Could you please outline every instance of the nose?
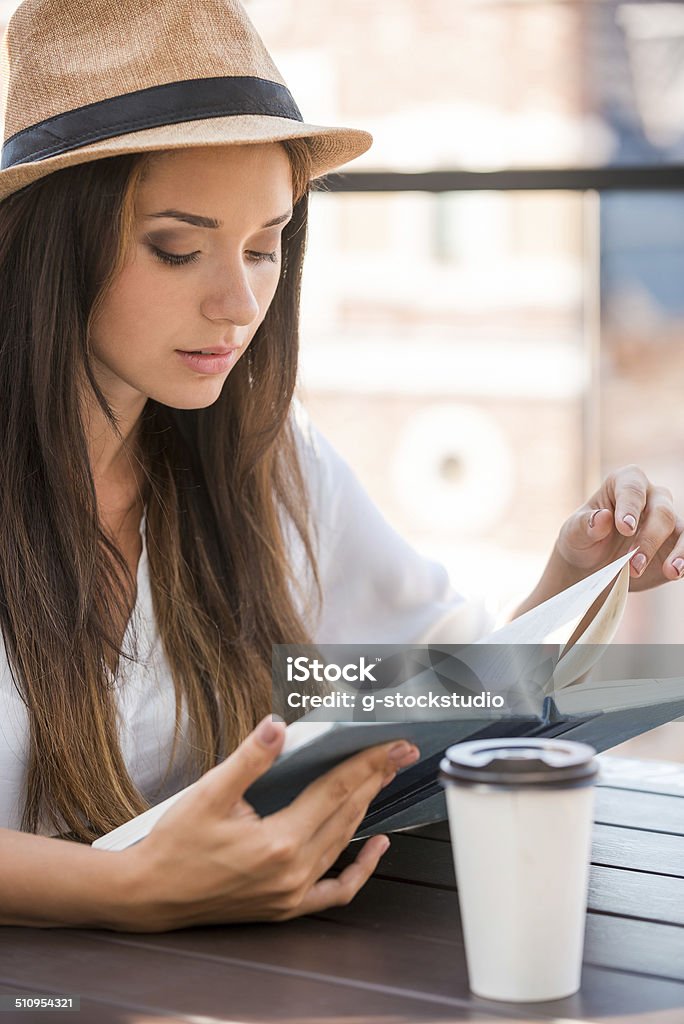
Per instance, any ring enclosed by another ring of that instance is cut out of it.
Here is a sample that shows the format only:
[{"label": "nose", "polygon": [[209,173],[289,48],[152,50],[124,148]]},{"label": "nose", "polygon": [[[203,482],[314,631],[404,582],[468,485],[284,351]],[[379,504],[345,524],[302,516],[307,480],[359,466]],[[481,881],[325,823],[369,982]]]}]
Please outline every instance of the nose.
[{"label": "nose", "polygon": [[202,302],[201,311],[210,320],[227,320],[238,326],[249,326],[259,315],[259,303],[254,293],[247,270],[236,261],[229,266],[225,262],[212,280],[210,287]]}]

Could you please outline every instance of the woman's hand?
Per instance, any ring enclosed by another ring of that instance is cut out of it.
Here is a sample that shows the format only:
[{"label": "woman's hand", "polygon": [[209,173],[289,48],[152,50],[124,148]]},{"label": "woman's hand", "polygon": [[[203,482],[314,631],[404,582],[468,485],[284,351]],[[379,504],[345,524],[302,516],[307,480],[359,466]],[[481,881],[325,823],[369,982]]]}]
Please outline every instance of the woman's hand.
[{"label": "woman's hand", "polygon": [[668,489],[651,484],[641,469],[634,465],[629,465],[609,475],[598,490],[562,526],[556,545],[557,554],[582,578],[608,564],[634,547],[640,547],[630,564],[630,590],[643,590],[684,577],[684,519],[674,511],[672,494]]},{"label": "woman's hand", "polygon": [[287,808],[261,819],[242,795],[270,767],[282,748],[286,728],[268,718],[264,719],[230,757],[204,775],[163,816],[144,840],[115,856],[128,858],[129,909],[116,926],[118,930],[154,932],[201,924],[282,920],[348,903],[370,877],[390,843],[386,836],[375,836],[363,845],[355,860],[337,878],[321,879],[351,840],[375,795],[393,779],[398,769],[414,762],[420,754],[409,742],[394,742],[372,747],[344,761],[309,785]]}]

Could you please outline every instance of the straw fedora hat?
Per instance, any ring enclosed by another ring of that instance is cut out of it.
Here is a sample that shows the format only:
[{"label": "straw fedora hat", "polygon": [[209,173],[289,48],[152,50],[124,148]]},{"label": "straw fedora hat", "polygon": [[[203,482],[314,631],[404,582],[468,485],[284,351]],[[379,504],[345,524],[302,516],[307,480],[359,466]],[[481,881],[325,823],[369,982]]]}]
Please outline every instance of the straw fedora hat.
[{"label": "straw fedora hat", "polygon": [[239,0],[26,0],[13,13],[3,38],[1,76],[4,134],[0,165],[0,200],[62,167],[126,153],[229,143],[263,143],[296,138],[306,139],[312,151],[314,179],[360,155],[370,147],[373,137],[363,130],[307,124],[265,46]]}]

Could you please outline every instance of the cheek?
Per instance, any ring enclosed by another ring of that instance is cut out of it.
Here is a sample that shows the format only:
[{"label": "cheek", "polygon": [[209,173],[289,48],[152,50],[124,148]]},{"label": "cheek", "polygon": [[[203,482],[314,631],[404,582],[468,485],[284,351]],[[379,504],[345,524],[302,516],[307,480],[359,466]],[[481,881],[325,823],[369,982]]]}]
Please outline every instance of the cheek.
[{"label": "cheek", "polygon": [[265,282],[263,286],[263,301],[259,297],[259,303],[264,316],[270,306],[278,288],[282,272],[282,266],[280,262],[276,265],[273,265],[273,269],[272,273],[264,273]]},{"label": "cheek", "polygon": [[256,320],[249,328],[247,337],[250,342],[266,316],[271,305],[279,284],[280,274],[280,265],[278,265],[271,274],[261,271],[261,276],[252,284],[253,292],[259,307],[259,314]]},{"label": "cheek", "polygon": [[133,347],[140,349],[141,336],[153,340],[156,334],[163,335],[164,329],[174,318],[174,304],[178,304],[178,288],[174,289],[171,282],[159,281],[159,275],[136,263],[126,266],[109,290],[100,312],[93,326],[93,345],[104,352],[115,353]]},{"label": "cheek", "polygon": [[146,322],[152,318],[157,320],[181,300],[185,289],[181,273],[175,281],[171,274],[161,272],[156,268],[145,262],[137,262],[124,269],[117,282],[112,298],[121,317],[127,320],[133,317]]}]

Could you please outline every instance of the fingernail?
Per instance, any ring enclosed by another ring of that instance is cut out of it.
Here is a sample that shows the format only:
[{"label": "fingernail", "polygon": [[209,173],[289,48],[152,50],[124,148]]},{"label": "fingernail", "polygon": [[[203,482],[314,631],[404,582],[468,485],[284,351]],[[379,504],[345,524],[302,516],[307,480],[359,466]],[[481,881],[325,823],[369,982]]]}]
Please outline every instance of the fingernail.
[{"label": "fingernail", "polygon": [[589,528],[593,528],[595,518],[597,515],[601,510],[602,509],[595,509],[591,514],[589,520]]},{"label": "fingernail", "polygon": [[680,558],[677,558],[671,563],[681,577],[684,572],[684,559]]},{"label": "fingernail", "polygon": [[407,743],[391,749],[388,756],[391,761],[399,768],[405,767],[414,762],[419,758],[419,752],[416,747]]},{"label": "fingernail", "polygon": [[272,716],[268,715],[257,725],[256,734],[258,741],[265,745],[271,745],[279,738],[280,731],[272,720]]},{"label": "fingernail", "polygon": [[[623,517],[623,521],[631,530],[635,530],[637,525],[635,517],[631,514],[628,514]],[[636,558],[634,561],[636,562]]]},{"label": "fingernail", "polygon": [[637,554],[632,560],[632,564],[637,574],[640,574],[643,570],[646,564],[647,560],[645,555],[641,554]]},{"label": "fingernail", "polygon": [[420,757],[418,749],[414,746],[409,744],[403,751],[398,751],[395,753],[390,752],[390,760],[399,768],[403,768],[416,761]]},{"label": "fingernail", "polygon": [[389,759],[396,762],[400,760],[408,753],[411,748],[409,742],[403,741],[396,744],[389,750],[388,755]]},{"label": "fingernail", "polygon": [[382,856],[386,853],[390,846],[390,840],[387,836],[383,837],[383,841],[380,845],[380,856]]},{"label": "fingernail", "polygon": [[400,760],[396,762],[399,768],[404,768],[418,760],[420,756],[419,749],[412,745],[409,750]]}]

